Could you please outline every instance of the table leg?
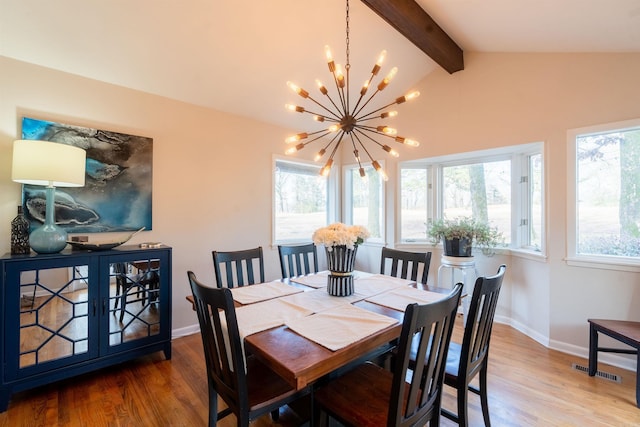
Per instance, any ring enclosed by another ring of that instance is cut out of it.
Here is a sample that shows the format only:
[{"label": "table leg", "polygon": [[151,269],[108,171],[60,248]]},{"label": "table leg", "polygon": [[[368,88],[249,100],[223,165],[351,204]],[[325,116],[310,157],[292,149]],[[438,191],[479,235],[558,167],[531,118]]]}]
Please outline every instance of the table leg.
[{"label": "table leg", "polygon": [[598,333],[594,325],[590,323],[589,355],[589,363],[588,372],[589,376],[594,376],[597,370],[598,344]]}]

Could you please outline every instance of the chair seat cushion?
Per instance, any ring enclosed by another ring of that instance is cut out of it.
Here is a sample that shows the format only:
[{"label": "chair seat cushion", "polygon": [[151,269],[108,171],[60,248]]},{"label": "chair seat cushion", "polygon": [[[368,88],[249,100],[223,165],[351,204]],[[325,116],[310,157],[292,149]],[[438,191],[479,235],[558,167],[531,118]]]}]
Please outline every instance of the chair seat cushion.
[{"label": "chair seat cushion", "polygon": [[461,351],[462,347],[459,343],[451,342],[448,350],[446,364],[445,369],[445,373],[446,377],[458,377],[459,372],[459,367]]},{"label": "chair seat cushion", "polygon": [[265,406],[267,406],[275,401],[280,400],[288,396],[295,394],[296,390],[292,387],[281,377],[254,357],[247,357],[247,376],[248,396],[250,411]]},{"label": "chair seat cushion", "polygon": [[370,363],[366,363],[359,366],[340,377],[330,382],[327,386],[319,388],[315,393],[315,401],[330,414],[346,424],[356,426],[386,426],[389,408],[392,379],[392,373]]}]

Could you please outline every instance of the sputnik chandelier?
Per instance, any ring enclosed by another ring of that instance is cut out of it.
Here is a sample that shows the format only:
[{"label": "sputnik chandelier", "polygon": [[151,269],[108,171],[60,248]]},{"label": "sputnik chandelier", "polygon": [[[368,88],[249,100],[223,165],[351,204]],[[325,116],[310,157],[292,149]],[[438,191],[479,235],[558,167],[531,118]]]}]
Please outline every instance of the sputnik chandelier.
[{"label": "sputnik chandelier", "polygon": [[325,47],[326,59],[337,90],[337,103],[320,80],[316,80],[320,93],[328,98],[329,103],[325,104],[315,99],[304,89],[289,81],[286,85],[303,98],[308,99],[322,109],[320,113],[311,111],[301,106],[286,103],[285,107],[288,111],[312,114],[315,121],[332,124],[327,128],[311,132],[302,132],[287,138],[286,143],[295,145],[286,150],[285,154],[290,155],[304,148],[309,144],[331,134],[330,140],[316,155],[314,160],[319,161],[330,150],[329,158],[319,173],[323,176],[328,176],[333,163],[334,156],[343,141],[350,140],[361,177],[365,177],[365,171],[362,165],[359,148],[365,152],[373,167],[385,181],[389,178],[378,162],[371,155],[363,142],[373,142],[394,157],[399,157],[398,152],[389,146],[379,142],[376,138],[387,137],[407,146],[419,146],[417,141],[396,135],[398,130],[388,126],[371,124],[371,120],[392,118],[398,115],[396,111],[386,111],[391,107],[419,97],[418,90],[397,98],[392,102],[379,108],[365,109],[376,95],[385,89],[397,72],[396,66],[378,83],[375,91],[366,99],[366,95],[373,80],[380,70],[387,51],[382,51],[371,71],[371,75],[362,86],[358,100],[352,108],[350,100],[349,81],[350,70],[349,53],[349,0],[346,0],[346,64],[343,71],[342,67],[334,62],[329,46]]}]

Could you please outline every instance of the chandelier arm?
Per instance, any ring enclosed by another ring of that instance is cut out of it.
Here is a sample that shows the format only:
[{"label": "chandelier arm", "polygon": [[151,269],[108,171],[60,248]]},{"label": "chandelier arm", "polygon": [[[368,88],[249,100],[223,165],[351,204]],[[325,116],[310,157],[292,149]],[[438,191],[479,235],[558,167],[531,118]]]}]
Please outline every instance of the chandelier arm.
[{"label": "chandelier arm", "polygon": [[[355,129],[355,130],[363,136],[367,138],[382,148],[385,146],[379,142],[375,139],[373,138],[369,135],[362,131],[363,130],[359,128]],[[380,134],[380,135],[388,137],[391,137],[388,135],[384,134]],[[361,140],[358,137],[358,139],[362,145],[362,143]],[[377,133],[379,132],[374,132]]]},{"label": "chandelier arm", "polygon": [[354,117],[358,117],[357,116],[369,103],[369,102],[381,91],[377,89],[363,104],[357,111],[354,111]]},{"label": "chandelier arm", "polygon": [[396,104],[397,104],[397,102],[393,102],[374,110],[367,113],[363,116],[358,118],[358,120],[367,120],[371,118],[369,117],[383,110]]},{"label": "chandelier arm", "polygon": [[364,97],[366,93],[365,86],[368,90],[368,88],[375,75],[373,72],[371,75],[363,87],[363,88],[360,93],[360,96],[358,100],[353,109],[353,110],[357,112],[358,106]]},{"label": "chandelier arm", "polygon": [[[367,155],[369,159],[373,162],[374,160],[373,158],[362,141],[358,136],[357,134],[354,134],[355,139],[357,140],[360,145]],[[360,131],[361,130],[356,129],[359,133],[365,136],[367,136],[370,140],[371,138],[366,135]],[[373,141],[377,143],[378,142],[372,139]]]},{"label": "chandelier arm", "polygon": [[[335,70],[331,71],[336,88],[342,109],[336,106],[342,115],[344,115],[348,113],[346,106],[345,98],[344,89],[341,90],[339,80],[336,74],[336,70],[334,69]],[[326,96],[331,99],[327,92]]]},{"label": "chandelier arm", "polygon": [[[338,148],[341,144],[343,138],[345,134],[344,130],[343,132],[342,130],[339,135],[339,138],[330,154],[329,160],[332,160]],[[330,141],[333,142],[333,141],[334,140]]]},{"label": "chandelier arm", "polygon": [[312,115],[315,116],[322,117],[322,119],[333,122],[338,122],[340,121],[339,118],[327,116],[323,114],[315,112],[308,110],[304,109],[306,110],[302,113],[307,113]]},{"label": "chandelier arm", "polygon": [[[340,112],[338,107],[336,106],[337,110],[338,108],[338,113],[334,112],[324,105],[310,96],[306,97],[326,111],[337,119],[339,120],[340,118]],[[327,95],[331,101],[333,104],[333,102],[329,96]]]},{"label": "chandelier arm", "polygon": [[396,139],[396,135],[391,135],[377,130],[377,128],[369,126],[362,125],[358,125],[357,128],[361,133],[377,143],[382,146],[382,145],[368,135],[367,135],[362,131],[366,131],[377,135],[382,136],[389,138]]}]

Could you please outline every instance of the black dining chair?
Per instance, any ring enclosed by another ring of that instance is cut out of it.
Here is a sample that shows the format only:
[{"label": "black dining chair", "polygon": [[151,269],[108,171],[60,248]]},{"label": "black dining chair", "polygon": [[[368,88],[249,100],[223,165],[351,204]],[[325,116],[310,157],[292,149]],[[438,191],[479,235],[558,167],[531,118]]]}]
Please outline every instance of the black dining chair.
[{"label": "black dining chair", "polygon": [[[414,303],[407,305],[396,355],[396,362],[391,372],[369,362],[360,365],[343,375],[316,389],[314,393],[314,416],[316,421],[327,421],[324,416],[328,415],[344,425],[361,427],[368,426],[422,426],[429,422],[431,426],[437,426],[439,422],[445,363],[456,314],[462,290],[462,284],[457,284],[449,295],[439,301],[422,305]],[[428,362],[417,367],[413,374],[408,377],[409,364],[413,339],[418,341],[417,356]]]},{"label": "black dining chair", "polygon": [[[466,322],[462,343],[452,342],[449,348],[445,371],[445,385],[456,389],[457,401],[457,414],[442,407],[442,415],[458,423],[459,426],[468,426],[467,391],[470,391],[480,396],[481,404],[485,426],[490,427],[487,387],[488,359],[491,333],[497,304],[501,287],[506,269],[506,265],[501,265],[495,275],[488,277],[478,277],[475,284]],[[469,384],[474,377],[479,374],[479,388]],[[411,361],[424,360],[418,356],[413,356]]]},{"label": "black dining chair", "polygon": [[[277,374],[252,356],[244,357],[232,294],[228,288],[216,288],[208,287],[199,282],[192,271],[188,271],[188,278],[191,288],[200,328],[206,364],[209,400],[209,427],[214,427],[218,421],[232,413],[237,417],[237,426],[248,426],[251,420],[268,413],[277,414],[280,407],[293,402],[309,394],[311,389],[296,390]],[[218,395],[229,406],[218,413]]]},{"label": "black dining chair", "polygon": [[299,245],[279,245],[278,247],[282,277],[283,279],[286,278],[314,273],[318,273],[318,265],[317,248],[314,243]]},{"label": "black dining chair", "polygon": [[[233,251],[212,251],[216,282],[219,288],[226,287],[230,288],[265,282],[263,254],[262,247],[260,246],[252,249]],[[259,274],[257,281],[253,269],[257,267]],[[223,265],[224,267],[224,276],[223,273]]]},{"label": "black dining chair", "polygon": [[384,274],[405,279],[416,281],[423,284],[427,283],[432,252],[411,252],[382,247],[380,274]]}]

